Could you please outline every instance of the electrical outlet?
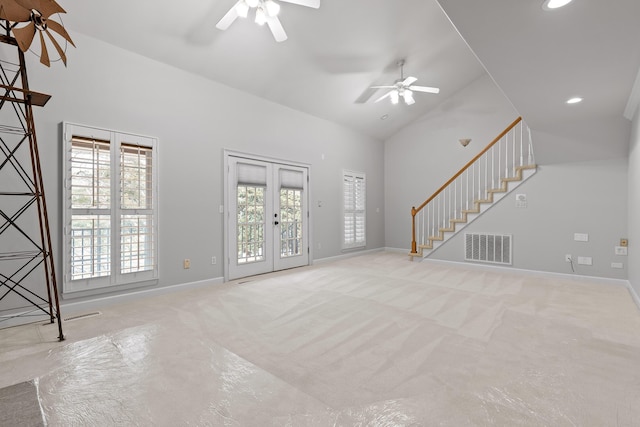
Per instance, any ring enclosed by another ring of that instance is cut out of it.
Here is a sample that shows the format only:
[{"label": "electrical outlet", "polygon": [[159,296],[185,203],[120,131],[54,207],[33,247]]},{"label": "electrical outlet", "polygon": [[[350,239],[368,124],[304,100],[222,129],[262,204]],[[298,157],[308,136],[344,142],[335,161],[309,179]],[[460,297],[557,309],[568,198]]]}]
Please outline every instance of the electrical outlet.
[{"label": "electrical outlet", "polygon": [[566,254],[565,257],[565,262],[572,262],[572,255],[570,254]]},{"label": "electrical outlet", "polygon": [[183,264],[183,268],[185,269],[189,269],[191,264],[190,263],[190,259],[184,259]]},{"label": "electrical outlet", "polygon": [[587,242],[589,241],[589,235],[586,233],[574,233],[574,241],[578,241]]},{"label": "electrical outlet", "polygon": [[624,264],[622,263],[616,262],[612,262],[611,264],[611,268],[618,269],[622,269],[624,268]]},{"label": "electrical outlet", "polygon": [[214,255],[211,259],[211,263],[212,265],[216,265],[217,263],[217,259]]}]

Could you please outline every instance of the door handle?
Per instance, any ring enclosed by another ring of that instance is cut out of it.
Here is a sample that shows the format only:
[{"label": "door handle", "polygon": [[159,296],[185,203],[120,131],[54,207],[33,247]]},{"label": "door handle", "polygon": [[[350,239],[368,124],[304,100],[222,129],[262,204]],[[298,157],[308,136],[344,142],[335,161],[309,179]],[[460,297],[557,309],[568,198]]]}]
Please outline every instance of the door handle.
[{"label": "door handle", "polygon": [[279,223],[280,222],[276,221],[275,220],[274,225],[278,225]]}]

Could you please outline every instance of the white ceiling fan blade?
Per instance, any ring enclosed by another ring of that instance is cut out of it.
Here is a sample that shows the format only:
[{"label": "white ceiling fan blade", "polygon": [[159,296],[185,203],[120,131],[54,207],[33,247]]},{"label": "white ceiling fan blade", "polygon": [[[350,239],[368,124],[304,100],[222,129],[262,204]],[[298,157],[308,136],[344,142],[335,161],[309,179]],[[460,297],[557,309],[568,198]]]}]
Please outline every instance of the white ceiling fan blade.
[{"label": "white ceiling fan blade", "polygon": [[217,28],[224,31],[229,28],[229,27],[239,16],[236,8],[237,4],[243,2],[240,0],[221,18],[216,25],[216,29]]},{"label": "white ceiling fan blade", "polygon": [[376,103],[390,96],[393,91],[394,90],[390,91],[385,94],[379,98],[375,100]]},{"label": "white ceiling fan blade", "polygon": [[281,1],[299,5],[318,9],[320,6],[320,0],[281,0]]},{"label": "white ceiling fan blade", "polygon": [[396,87],[397,86],[389,85],[385,85],[383,86],[372,86],[369,88],[375,89],[386,88],[391,89]]},{"label": "white ceiling fan blade", "polygon": [[410,76],[406,78],[402,83],[403,86],[409,86],[416,81],[417,81],[417,78],[415,77]]},{"label": "white ceiling fan blade", "polygon": [[431,93],[437,94],[441,90],[438,88],[433,87],[417,86],[410,86],[409,89],[413,91]]},{"label": "white ceiling fan blade", "polygon": [[287,36],[285,31],[279,19],[275,16],[273,17],[267,17],[267,23],[274,37],[277,42],[281,42],[287,40]]}]

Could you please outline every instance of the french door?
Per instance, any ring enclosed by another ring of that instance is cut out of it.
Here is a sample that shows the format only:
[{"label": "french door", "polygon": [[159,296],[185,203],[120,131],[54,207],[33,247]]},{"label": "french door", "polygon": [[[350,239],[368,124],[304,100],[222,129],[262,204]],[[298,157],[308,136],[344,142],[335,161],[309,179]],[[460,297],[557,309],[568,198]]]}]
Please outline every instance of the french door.
[{"label": "french door", "polygon": [[227,235],[228,271],[228,280],[301,266],[309,264],[308,238],[308,168],[241,157],[227,156],[227,199],[228,231]]}]

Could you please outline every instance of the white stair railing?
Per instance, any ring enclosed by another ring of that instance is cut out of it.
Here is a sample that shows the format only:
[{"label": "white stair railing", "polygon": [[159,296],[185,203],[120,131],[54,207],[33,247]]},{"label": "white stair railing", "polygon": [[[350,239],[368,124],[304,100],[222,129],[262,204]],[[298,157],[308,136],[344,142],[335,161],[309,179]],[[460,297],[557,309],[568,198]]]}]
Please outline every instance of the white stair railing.
[{"label": "white stair railing", "polygon": [[489,203],[493,201],[493,193],[507,191],[508,182],[522,180],[522,170],[535,167],[530,129],[519,117],[419,207],[412,207],[412,231],[411,256],[419,255],[417,246],[431,248],[434,241],[444,240],[444,232],[455,231],[455,224],[466,222],[468,214],[480,212],[482,203]]}]

